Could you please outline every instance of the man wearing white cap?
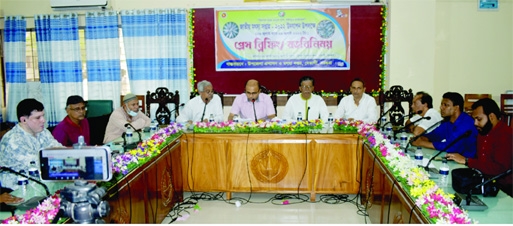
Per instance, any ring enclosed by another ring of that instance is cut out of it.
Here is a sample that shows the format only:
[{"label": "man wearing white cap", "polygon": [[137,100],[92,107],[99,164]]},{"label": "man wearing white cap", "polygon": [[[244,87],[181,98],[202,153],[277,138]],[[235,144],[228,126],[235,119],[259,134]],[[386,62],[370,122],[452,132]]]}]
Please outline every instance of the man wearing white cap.
[{"label": "man wearing white cap", "polygon": [[141,129],[145,127],[149,127],[151,122],[150,118],[146,116],[146,115],[139,111],[138,101],[135,94],[129,93],[123,97],[123,105],[112,112],[107,125],[103,142],[107,143],[115,139],[120,137],[126,130],[125,124],[130,123],[136,130]]}]

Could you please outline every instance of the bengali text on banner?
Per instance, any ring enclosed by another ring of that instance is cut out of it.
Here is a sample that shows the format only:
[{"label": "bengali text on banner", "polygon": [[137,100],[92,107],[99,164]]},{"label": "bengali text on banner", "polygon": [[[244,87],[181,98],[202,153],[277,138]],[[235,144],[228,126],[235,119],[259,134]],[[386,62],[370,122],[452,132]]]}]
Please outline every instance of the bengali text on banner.
[{"label": "bengali text on banner", "polygon": [[301,9],[292,8],[278,9],[239,10],[216,8],[215,13],[216,71],[261,70],[348,70],[350,66],[349,56],[350,50],[349,38],[350,34],[350,6]]}]

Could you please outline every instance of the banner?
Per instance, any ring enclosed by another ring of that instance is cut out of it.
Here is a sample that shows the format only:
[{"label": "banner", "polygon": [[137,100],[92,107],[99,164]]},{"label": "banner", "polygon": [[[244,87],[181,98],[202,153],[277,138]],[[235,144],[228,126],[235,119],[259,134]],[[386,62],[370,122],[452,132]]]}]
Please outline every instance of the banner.
[{"label": "banner", "polygon": [[350,49],[349,35],[350,31],[350,6],[339,7],[299,9],[294,8],[280,9],[241,10],[223,9],[215,9],[215,37],[216,71],[267,70],[348,70],[350,65],[349,57]]}]

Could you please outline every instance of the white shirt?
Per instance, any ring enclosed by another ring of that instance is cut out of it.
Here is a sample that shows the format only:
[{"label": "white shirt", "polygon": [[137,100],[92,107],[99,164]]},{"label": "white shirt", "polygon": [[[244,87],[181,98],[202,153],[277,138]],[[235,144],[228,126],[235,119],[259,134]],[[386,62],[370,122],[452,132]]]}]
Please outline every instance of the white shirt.
[{"label": "white shirt", "polygon": [[209,103],[205,105],[200,95],[197,96],[187,102],[183,109],[179,112],[180,114],[175,120],[180,123],[185,123],[190,120],[194,122],[200,122],[204,110],[205,112],[203,118],[207,120],[212,113],[214,116],[214,120],[217,122],[222,122],[224,115],[220,97],[216,94],[214,94],[212,99]]},{"label": "white shirt", "polygon": [[365,93],[364,92],[358,106],[355,103],[354,98],[352,94],[345,97],[341,100],[339,104],[335,113],[334,118],[338,119],[340,118],[347,119],[352,118],[356,120],[361,120],[367,123],[375,123],[378,118],[378,114],[376,108],[376,103],[375,98]]},{"label": "white shirt", "polygon": [[[306,119],[307,111],[308,111],[308,120],[319,119],[319,118],[326,122],[328,118],[329,113],[325,102],[323,98],[317,95],[311,94],[310,100],[304,100],[301,96],[301,94],[295,94],[287,101],[284,112],[282,118],[288,121],[293,121],[297,120],[297,116],[300,111],[302,114],[303,120]],[[310,109],[308,110],[308,106]]]},{"label": "white shirt", "polygon": [[[430,117],[432,118],[430,120],[424,119],[415,122],[417,120],[421,118],[422,116],[418,114],[417,114],[410,118],[410,122],[414,122],[414,125],[418,126],[424,129],[425,130],[429,128],[438,122],[443,119],[438,111],[435,110],[431,108],[427,110],[424,116],[425,117]],[[426,133],[428,133],[435,129],[438,126],[436,126],[428,130]]]}]

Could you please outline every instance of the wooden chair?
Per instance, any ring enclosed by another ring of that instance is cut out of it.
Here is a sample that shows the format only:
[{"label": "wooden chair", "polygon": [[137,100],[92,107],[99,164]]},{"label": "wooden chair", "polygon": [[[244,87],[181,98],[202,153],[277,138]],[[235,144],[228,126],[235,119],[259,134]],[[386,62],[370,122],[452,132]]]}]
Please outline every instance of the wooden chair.
[{"label": "wooden chair", "polygon": [[384,106],[386,102],[392,102],[393,104],[388,112],[389,118],[391,123],[393,127],[398,126],[403,126],[404,122],[405,111],[401,103],[403,102],[407,102],[409,107],[408,115],[413,111],[411,107],[413,99],[413,93],[411,89],[407,91],[403,89],[403,87],[399,85],[394,86],[390,87],[391,88],[380,95],[380,115],[383,115],[384,111]]},{"label": "wooden chair", "polygon": [[513,94],[501,94],[500,99],[500,104],[501,110],[503,113],[503,119],[507,124],[508,126],[512,126],[513,110]]},{"label": "wooden chair", "polygon": [[[147,110],[146,112],[145,95],[136,95],[137,101],[138,99],[139,109],[140,111],[145,114],[149,117],[149,113]],[[120,101],[121,107],[123,104],[123,99],[124,95],[121,95],[120,97]]]},{"label": "wooden chair", "polygon": [[[155,113],[155,117],[159,124],[160,125],[169,125],[171,121],[171,113],[174,111],[175,115],[175,119],[179,115],[180,100],[179,91],[177,90],[173,93],[169,91],[166,87],[160,87],[154,92],[147,91],[146,100],[146,104],[147,114],[151,119],[150,112],[150,107],[152,103],[156,103],[159,105]],[[171,112],[166,105],[170,103],[174,105],[174,110]]]},{"label": "wooden chair", "polygon": [[[220,97],[221,101],[222,107],[224,107],[224,93],[222,92],[218,92],[214,90],[214,94],[216,94]],[[199,95],[199,93],[197,92],[190,92],[190,99],[191,99]]]},{"label": "wooden chair", "polygon": [[469,114],[471,114],[472,110],[471,107],[473,103],[480,99],[485,98],[492,98],[492,95],[490,94],[465,94],[464,97],[464,111]]}]

